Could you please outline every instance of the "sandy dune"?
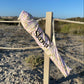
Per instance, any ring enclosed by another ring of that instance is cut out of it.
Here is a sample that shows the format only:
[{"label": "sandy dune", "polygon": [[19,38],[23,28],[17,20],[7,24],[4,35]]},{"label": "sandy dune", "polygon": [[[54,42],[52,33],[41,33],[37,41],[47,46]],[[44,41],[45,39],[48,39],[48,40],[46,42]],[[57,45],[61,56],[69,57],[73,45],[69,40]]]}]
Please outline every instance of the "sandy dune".
[{"label": "sandy dune", "polygon": [[[29,65],[29,64],[26,63],[24,59],[30,55],[35,54],[33,55],[38,55],[42,56],[44,55],[43,51],[39,48],[40,49],[24,50],[4,50],[0,49],[0,84],[43,84],[43,65],[40,66],[33,70],[32,69]],[[71,74],[66,78],[63,77],[63,76],[57,68],[51,61],[50,66],[50,84],[83,84],[84,82],[84,64],[82,64],[71,59],[65,56],[67,53],[70,56],[74,57],[83,61],[84,61],[84,47],[83,49],[84,43],[84,37],[82,36],[71,35],[63,34],[56,34],[56,36],[57,46],[60,54],[63,58],[69,67],[70,66],[72,69]],[[18,48],[32,46],[37,46],[37,45],[34,40],[22,27],[18,26],[16,26],[0,25],[0,47],[13,47]]]}]

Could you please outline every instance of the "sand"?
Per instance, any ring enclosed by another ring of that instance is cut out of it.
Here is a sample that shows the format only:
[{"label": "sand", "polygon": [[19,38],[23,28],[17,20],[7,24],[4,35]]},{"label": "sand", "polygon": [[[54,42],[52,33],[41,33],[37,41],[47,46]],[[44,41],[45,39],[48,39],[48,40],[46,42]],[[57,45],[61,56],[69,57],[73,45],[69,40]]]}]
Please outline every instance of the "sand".
[{"label": "sand", "polygon": [[[34,69],[33,70],[29,64],[25,62],[25,57],[29,57],[27,56],[32,55],[38,56],[36,55],[44,56],[44,52],[39,48],[40,49],[23,50],[4,50],[0,49],[0,84],[43,84],[43,64],[39,66]],[[60,72],[56,66],[55,66],[51,60],[50,65],[50,84],[83,84],[84,82],[84,64],[82,64],[73,60],[73,59],[68,58],[66,55],[67,54],[70,56],[74,57],[83,61],[84,61],[84,48],[83,50],[84,42],[84,37],[82,36],[73,35],[65,34],[57,34],[56,32],[56,42],[59,52],[59,53],[62,57],[68,66],[72,68],[72,70],[70,74],[67,78],[64,78],[64,77]],[[7,25],[0,25],[0,47],[8,47],[17,48],[33,46],[37,46],[36,42],[34,40],[21,26]]]}]

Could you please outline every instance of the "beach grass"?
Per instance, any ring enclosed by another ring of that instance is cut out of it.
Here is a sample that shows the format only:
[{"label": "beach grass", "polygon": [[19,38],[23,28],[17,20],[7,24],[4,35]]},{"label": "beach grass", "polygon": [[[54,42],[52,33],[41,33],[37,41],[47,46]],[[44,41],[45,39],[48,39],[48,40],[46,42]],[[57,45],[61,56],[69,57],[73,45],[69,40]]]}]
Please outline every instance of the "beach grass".
[{"label": "beach grass", "polygon": [[[58,33],[64,33],[71,34],[80,35],[84,35],[84,24],[77,24],[71,23],[61,22],[55,21],[54,24],[55,22],[54,26],[55,24],[55,32]],[[40,21],[39,24],[39,25],[44,31],[45,27],[45,21]]]},{"label": "beach grass", "polygon": [[29,56],[25,58],[26,63],[30,63],[31,67],[33,68],[43,64],[44,60],[42,56],[38,55],[37,56],[33,55],[29,55]]},{"label": "beach grass", "polygon": [[61,33],[65,33],[78,35],[84,35],[84,25],[78,24],[72,24],[68,23],[66,24],[62,24],[59,32]]}]

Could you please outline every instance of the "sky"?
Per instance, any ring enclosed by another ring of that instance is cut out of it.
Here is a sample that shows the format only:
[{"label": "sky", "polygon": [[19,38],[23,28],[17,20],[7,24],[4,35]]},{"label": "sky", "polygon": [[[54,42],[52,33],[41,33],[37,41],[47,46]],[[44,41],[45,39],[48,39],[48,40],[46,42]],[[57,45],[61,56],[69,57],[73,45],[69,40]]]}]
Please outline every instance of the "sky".
[{"label": "sky", "polygon": [[28,12],[34,16],[37,17],[46,17],[46,12],[53,12],[53,17],[58,18],[64,18],[79,17],[83,17],[84,15],[84,10],[83,12],[84,8],[84,1],[82,0],[0,0],[0,16],[19,16],[20,12],[23,10],[27,11]]}]

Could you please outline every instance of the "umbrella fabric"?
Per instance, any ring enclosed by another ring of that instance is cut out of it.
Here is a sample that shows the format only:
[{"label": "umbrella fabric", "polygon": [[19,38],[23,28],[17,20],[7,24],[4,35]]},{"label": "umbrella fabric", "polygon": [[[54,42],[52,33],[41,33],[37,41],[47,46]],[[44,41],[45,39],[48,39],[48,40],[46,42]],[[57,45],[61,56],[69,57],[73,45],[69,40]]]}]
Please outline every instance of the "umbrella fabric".
[{"label": "umbrella fabric", "polygon": [[37,21],[33,19],[33,16],[25,11],[22,11],[21,14],[20,14],[18,19],[22,22],[21,23],[26,31],[29,33],[30,33],[30,35],[34,38],[36,42],[40,47],[40,49],[41,47],[44,51],[50,58],[59,69],[66,78],[69,74],[71,70],[71,68],[69,68],[58,53],[58,51],[56,45],[54,45],[54,43],[50,41],[48,37],[39,26]]}]

